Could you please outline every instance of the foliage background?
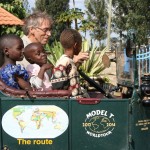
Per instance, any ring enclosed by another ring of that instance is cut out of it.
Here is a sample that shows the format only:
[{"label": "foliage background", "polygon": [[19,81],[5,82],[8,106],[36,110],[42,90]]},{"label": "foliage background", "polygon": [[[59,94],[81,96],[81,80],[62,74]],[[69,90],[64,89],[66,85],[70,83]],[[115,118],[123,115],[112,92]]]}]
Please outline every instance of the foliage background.
[{"label": "foliage background", "polygon": [[87,8],[86,13],[88,17],[87,20],[93,22],[94,24],[94,28],[91,33],[90,36],[96,40],[101,41],[105,39],[106,38],[107,30],[107,22],[108,18],[107,5],[105,0],[84,0],[85,4],[86,8]]},{"label": "foliage background", "polygon": [[120,37],[124,36],[123,33],[123,31],[128,31],[131,29],[135,29],[136,31],[136,36],[137,42],[139,45],[142,44],[147,44],[147,37],[150,36],[150,0],[143,0],[145,1],[139,0],[113,0],[112,3],[113,1],[114,12],[113,10],[114,16],[113,20],[114,26],[115,33],[116,32],[120,34]]},{"label": "foliage background", "polygon": [[69,0],[36,0],[35,5],[35,10],[45,11],[50,15],[51,15],[54,21],[54,23],[52,31],[52,35],[50,39],[50,43],[54,42],[55,40],[59,40],[60,33],[67,27],[67,24],[65,23],[60,23],[62,22],[58,23],[56,22],[56,18],[62,13],[69,9]]},{"label": "foliage background", "polygon": [[[28,7],[28,1],[26,0],[0,0],[0,6],[17,17],[22,20],[23,19],[26,17],[26,8],[24,6],[25,3],[26,7]],[[21,26],[14,26],[6,25],[8,26],[4,25],[1,25],[0,28],[0,33],[1,35],[5,33],[12,33],[10,34],[14,33],[18,35],[19,35],[23,34]]]},{"label": "foliage background", "polygon": [[[109,0],[82,0],[85,2],[86,10],[84,13],[80,10],[74,6],[75,10],[73,9],[69,9],[69,0],[36,0],[35,6],[35,10],[47,11],[47,13],[51,15],[54,19],[55,23],[53,27],[52,37],[50,39],[50,43],[56,40],[59,40],[59,36],[63,29],[68,26],[68,20],[70,20],[69,25],[75,20],[76,21],[80,21],[80,25],[76,22],[74,29],[75,28],[86,33],[89,29],[93,40],[98,40],[100,44],[102,40],[106,38],[107,26]],[[126,37],[125,33],[132,29],[136,29],[136,36],[138,44],[147,44],[147,37],[150,36],[150,0],[143,0],[145,1],[137,0],[112,0],[113,7],[112,10],[113,17],[112,20],[112,30],[119,34],[120,37]],[[27,13],[32,13],[29,9],[28,0],[0,0],[0,6],[2,7],[22,20],[26,17]],[[0,34],[7,33],[14,33],[18,35],[22,35],[22,31],[20,26],[0,26]],[[84,17],[85,13],[88,17],[86,20]],[[72,0],[75,6],[76,0]]]}]

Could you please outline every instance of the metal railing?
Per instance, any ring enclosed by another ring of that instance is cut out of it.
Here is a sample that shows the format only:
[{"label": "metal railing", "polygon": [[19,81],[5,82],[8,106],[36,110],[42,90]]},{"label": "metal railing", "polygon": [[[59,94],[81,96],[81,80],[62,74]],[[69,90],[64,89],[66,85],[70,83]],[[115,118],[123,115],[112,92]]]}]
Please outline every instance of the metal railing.
[{"label": "metal railing", "polygon": [[141,76],[143,76],[145,74],[149,74],[150,72],[150,45],[146,46],[141,46],[137,52],[136,58],[137,58],[138,69],[139,81],[140,81]]}]

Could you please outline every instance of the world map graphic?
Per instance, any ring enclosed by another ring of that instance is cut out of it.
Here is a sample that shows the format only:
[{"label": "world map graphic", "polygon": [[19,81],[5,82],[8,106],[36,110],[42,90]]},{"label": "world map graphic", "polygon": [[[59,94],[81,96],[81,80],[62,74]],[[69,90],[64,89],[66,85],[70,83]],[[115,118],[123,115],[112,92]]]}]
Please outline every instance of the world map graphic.
[{"label": "world map graphic", "polygon": [[110,120],[106,117],[100,116],[97,116],[93,117],[91,120],[90,118],[91,126],[90,127],[91,131],[96,132],[98,133],[102,131],[102,132],[106,132],[109,128],[107,125],[108,122],[109,124]]},{"label": "world map graphic", "polygon": [[21,106],[16,106],[7,111],[3,116],[2,121],[2,126],[5,132],[12,136],[12,137],[19,138],[54,138],[60,135],[65,132],[65,131],[68,127],[69,121],[68,117],[65,111],[61,109],[61,108],[54,105],[19,105]]}]

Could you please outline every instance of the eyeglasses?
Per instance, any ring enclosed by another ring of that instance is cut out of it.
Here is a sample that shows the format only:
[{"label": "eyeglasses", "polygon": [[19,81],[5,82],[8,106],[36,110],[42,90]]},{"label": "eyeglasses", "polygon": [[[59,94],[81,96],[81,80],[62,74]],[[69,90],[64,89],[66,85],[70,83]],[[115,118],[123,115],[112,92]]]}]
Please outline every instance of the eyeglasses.
[{"label": "eyeglasses", "polygon": [[44,32],[44,33],[51,32],[51,28],[47,28],[43,29],[38,27],[35,27],[38,29]]}]

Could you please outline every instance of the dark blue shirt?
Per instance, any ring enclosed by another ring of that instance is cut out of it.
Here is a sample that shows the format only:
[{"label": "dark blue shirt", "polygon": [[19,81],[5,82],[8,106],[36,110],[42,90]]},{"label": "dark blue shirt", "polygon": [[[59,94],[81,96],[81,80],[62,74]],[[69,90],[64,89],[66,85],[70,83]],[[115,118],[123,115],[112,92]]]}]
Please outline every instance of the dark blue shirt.
[{"label": "dark blue shirt", "polygon": [[15,65],[9,64],[7,65],[3,68],[0,69],[0,77],[3,82],[7,85],[14,88],[19,89],[20,89],[19,85],[16,81],[15,79],[15,75],[20,76],[26,81],[30,80],[29,79],[29,76],[27,70],[26,72],[25,68],[18,64],[19,65]]}]

